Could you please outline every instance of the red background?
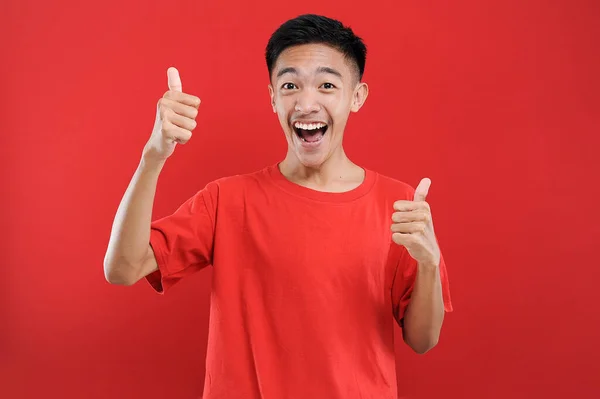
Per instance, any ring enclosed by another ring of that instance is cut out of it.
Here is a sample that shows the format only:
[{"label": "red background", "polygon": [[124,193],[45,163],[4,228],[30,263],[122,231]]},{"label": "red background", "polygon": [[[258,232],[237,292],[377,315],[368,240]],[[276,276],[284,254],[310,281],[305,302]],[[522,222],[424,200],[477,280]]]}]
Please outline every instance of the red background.
[{"label": "red background", "polygon": [[101,2],[13,0],[2,4],[0,77],[2,82],[0,147],[3,179],[0,357],[1,396],[8,398],[191,398],[202,393],[211,270],[194,275],[164,297],[154,294],[145,282],[126,288],[110,285],[104,280],[102,263],[115,211],[135,169],[154,122],[156,100],[167,90],[166,68],[173,65],[180,69],[184,90],[202,98],[198,128],[189,144],[179,147],[160,177],[154,217],[165,216],[213,178],[252,171],[282,159],[287,145],[269,105],[264,49],[270,33],[284,20],[306,12],[322,13],[348,22],[370,47],[365,79],[370,85],[370,96],[363,110],[351,117],[344,143],[353,161],[416,186],[422,176],[432,178],[430,197],[437,233],[449,269],[455,312],[447,317],[439,346],[420,357],[398,341],[398,374],[403,398],[596,398],[600,396],[600,324],[597,247],[599,236],[599,173],[600,3],[593,1],[459,1],[335,3],[319,1],[287,2],[204,1],[132,2],[109,0]]}]

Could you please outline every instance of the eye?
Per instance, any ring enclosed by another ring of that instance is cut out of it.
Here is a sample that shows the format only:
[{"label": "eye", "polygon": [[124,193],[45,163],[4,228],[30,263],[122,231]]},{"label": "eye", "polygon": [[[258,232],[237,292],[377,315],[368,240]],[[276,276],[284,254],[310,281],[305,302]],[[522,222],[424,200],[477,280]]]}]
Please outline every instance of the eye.
[{"label": "eye", "polygon": [[322,85],[323,88],[329,90],[335,88],[335,86],[331,83],[327,82]]},{"label": "eye", "polygon": [[285,90],[292,90],[296,88],[296,85],[293,83],[288,83],[290,82],[282,84],[282,88]]}]

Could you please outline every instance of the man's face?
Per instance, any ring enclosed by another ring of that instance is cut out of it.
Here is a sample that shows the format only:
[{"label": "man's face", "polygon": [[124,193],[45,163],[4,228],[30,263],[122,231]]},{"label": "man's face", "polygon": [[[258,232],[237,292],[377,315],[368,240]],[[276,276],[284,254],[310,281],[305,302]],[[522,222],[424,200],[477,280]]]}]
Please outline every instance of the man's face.
[{"label": "man's face", "polygon": [[341,147],[344,129],[350,112],[358,111],[366,99],[368,92],[367,85],[358,81],[358,74],[355,66],[340,52],[326,45],[318,44],[309,44],[290,47],[280,54],[273,69],[269,88],[273,110],[277,114],[287,139],[289,152],[294,154],[305,167],[317,168]]}]

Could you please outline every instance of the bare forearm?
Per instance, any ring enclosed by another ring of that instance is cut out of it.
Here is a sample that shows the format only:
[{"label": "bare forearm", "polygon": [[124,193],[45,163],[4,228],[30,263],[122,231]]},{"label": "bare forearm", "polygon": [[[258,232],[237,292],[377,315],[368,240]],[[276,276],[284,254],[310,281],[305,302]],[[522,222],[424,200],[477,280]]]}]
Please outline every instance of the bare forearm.
[{"label": "bare forearm", "polygon": [[104,273],[109,282],[119,284],[126,284],[131,282],[137,271],[132,269],[141,264],[148,253],[152,212],[158,178],[164,163],[145,159],[143,156],[137,169],[123,197],[116,213],[104,262]]},{"label": "bare forearm", "polygon": [[404,317],[404,325],[403,332],[405,341],[416,353],[425,353],[436,345],[438,341],[444,317],[444,307],[439,267],[434,266],[424,265],[418,265],[418,269],[415,283],[411,299]]}]

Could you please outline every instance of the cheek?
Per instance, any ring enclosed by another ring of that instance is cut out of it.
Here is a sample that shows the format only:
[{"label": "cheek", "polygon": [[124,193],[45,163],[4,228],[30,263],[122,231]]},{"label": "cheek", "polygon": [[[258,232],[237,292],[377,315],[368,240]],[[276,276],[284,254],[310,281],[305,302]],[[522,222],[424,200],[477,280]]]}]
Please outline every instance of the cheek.
[{"label": "cheek", "polygon": [[324,104],[328,113],[333,120],[334,118],[334,122],[341,122],[345,121],[349,113],[352,103],[352,98],[345,95],[334,98],[329,98]]},{"label": "cheek", "polygon": [[284,117],[292,111],[293,111],[294,105],[294,101],[292,97],[293,96],[286,96],[284,97],[279,97],[275,99],[276,109],[279,115],[280,113],[281,117]]},{"label": "cheek", "polygon": [[286,120],[287,116],[287,106],[285,103],[285,99],[277,98],[273,101],[275,101],[275,111],[277,114],[279,120],[282,121]]},{"label": "cheek", "polygon": [[289,125],[289,120],[290,122],[293,112],[294,106],[290,104],[289,98],[284,98],[276,102],[276,111],[279,122],[284,131],[288,133],[293,133]]}]

